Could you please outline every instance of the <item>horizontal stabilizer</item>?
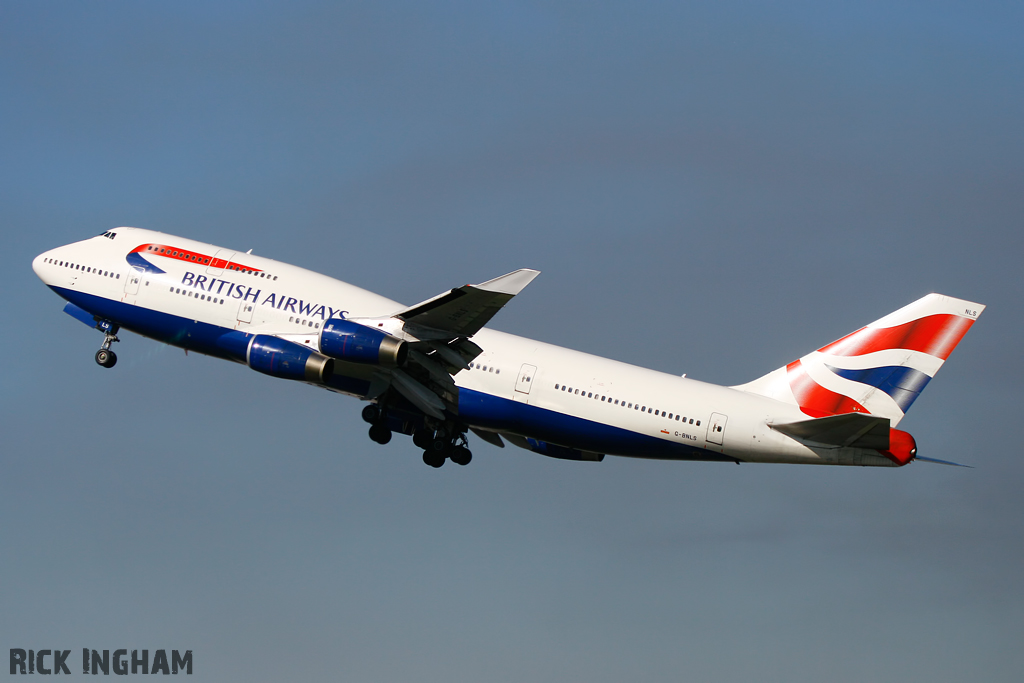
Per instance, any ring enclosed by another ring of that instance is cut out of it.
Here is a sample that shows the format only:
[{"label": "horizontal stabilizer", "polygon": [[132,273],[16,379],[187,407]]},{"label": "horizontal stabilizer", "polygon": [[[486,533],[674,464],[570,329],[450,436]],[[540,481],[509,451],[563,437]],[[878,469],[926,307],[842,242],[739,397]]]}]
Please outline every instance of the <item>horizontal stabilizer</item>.
[{"label": "horizontal stabilizer", "polygon": [[504,305],[523,289],[538,275],[539,271],[528,269],[521,269],[508,274],[477,285],[467,285],[449,291],[396,314],[396,317],[408,323],[465,337],[470,337],[480,330]]},{"label": "horizontal stabilizer", "polygon": [[789,423],[768,425],[773,429],[802,442],[829,447],[843,447],[885,450],[890,449],[890,419],[862,413],[850,413]]}]

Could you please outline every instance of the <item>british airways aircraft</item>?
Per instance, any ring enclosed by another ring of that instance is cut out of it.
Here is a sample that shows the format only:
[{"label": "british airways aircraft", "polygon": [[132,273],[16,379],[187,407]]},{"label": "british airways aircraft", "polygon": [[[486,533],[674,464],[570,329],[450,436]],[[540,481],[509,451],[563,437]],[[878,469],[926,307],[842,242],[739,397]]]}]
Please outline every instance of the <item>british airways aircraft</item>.
[{"label": "british airways aircraft", "polygon": [[95,362],[108,369],[117,362],[111,346],[121,328],[185,349],[236,362],[273,377],[307,383],[367,401],[362,413],[372,441],[387,444],[395,432],[411,436],[427,465],[440,467],[448,460],[463,466],[471,461],[466,432],[500,448],[505,441],[549,457],[600,462],[606,454],[638,458],[899,467],[915,460],[941,461],[918,456],[914,437],[894,428],[981,313],[985,306],[937,294],[929,295],[745,385],[726,387],[671,375],[487,329],[483,326],[540,273],[525,268],[480,284],[459,287],[410,307],[326,276],[266,258],[153,231],[124,227],[40,254],[32,264],[37,276],[64,300],[66,313],[105,334]]}]

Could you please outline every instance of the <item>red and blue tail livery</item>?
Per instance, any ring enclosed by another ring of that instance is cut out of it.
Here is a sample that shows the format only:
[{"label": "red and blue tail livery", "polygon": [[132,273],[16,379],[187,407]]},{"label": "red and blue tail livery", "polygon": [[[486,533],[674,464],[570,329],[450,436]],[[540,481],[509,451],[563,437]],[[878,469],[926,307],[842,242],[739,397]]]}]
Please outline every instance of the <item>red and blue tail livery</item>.
[{"label": "red and blue tail livery", "polygon": [[65,301],[67,314],[104,334],[95,362],[108,369],[117,361],[111,347],[121,329],[236,363],[279,380],[301,382],[361,400],[371,439],[383,446],[396,434],[409,435],[428,466],[470,463],[469,436],[497,447],[511,444],[550,458],[598,463],[608,455],[669,460],[882,466],[901,466],[920,459],[914,437],[895,428],[985,308],[981,305],[933,293],[746,385],[727,387],[655,371],[488,329],[489,321],[540,273],[524,268],[479,284],[461,286],[410,307],[327,276],[264,257],[147,230],[117,227],[97,237],[47,251],[32,262],[37,276]]},{"label": "red and blue tail livery", "polygon": [[738,388],[767,396],[798,406],[804,414],[814,417],[851,413],[864,413],[886,417],[896,425],[984,310],[985,306],[937,294],[929,295],[881,319],[811,353],[756,381]]}]

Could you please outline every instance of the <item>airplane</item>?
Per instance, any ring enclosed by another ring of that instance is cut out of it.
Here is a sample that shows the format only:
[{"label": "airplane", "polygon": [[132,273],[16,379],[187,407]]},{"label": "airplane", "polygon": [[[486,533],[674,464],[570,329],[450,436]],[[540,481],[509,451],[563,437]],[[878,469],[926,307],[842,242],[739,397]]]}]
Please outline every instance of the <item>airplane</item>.
[{"label": "airplane", "polygon": [[497,447],[511,444],[555,459],[600,462],[608,455],[648,459],[899,467],[916,460],[956,465],[918,455],[914,436],[895,427],[984,309],[983,305],[933,293],[744,385],[721,386],[640,367],[485,328],[494,315],[540,273],[524,268],[479,284],[458,287],[410,307],[330,277],[261,256],[144,229],[121,227],[42,253],[32,261],[36,276],[67,302],[63,311],[105,335],[94,361],[111,369],[118,359],[111,348],[121,328],[190,351],[236,362],[272,377],[305,383],[366,401],[362,413],[373,441],[386,445],[395,433],[409,435],[430,467],[471,462],[468,432]]}]

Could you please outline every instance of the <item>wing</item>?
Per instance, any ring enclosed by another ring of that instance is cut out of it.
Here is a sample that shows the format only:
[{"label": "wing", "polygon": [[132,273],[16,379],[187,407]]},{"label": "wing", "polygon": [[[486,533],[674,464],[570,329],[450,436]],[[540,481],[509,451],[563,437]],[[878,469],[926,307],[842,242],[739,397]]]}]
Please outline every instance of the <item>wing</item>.
[{"label": "wing", "polygon": [[520,292],[540,273],[530,269],[521,269],[477,285],[465,285],[427,300],[384,319],[352,320],[386,332],[408,343],[410,348],[409,359],[405,367],[378,370],[368,398],[372,400],[393,389],[426,414],[440,420],[445,419],[445,413],[458,414],[458,388],[452,377],[468,365],[483,350],[470,340],[504,305]]},{"label": "wing", "polygon": [[528,269],[521,269],[477,285],[466,285],[430,299],[398,313],[395,317],[409,324],[451,334],[457,336],[470,337],[480,330],[504,305],[520,292],[538,275],[539,271]]}]

